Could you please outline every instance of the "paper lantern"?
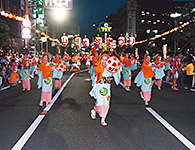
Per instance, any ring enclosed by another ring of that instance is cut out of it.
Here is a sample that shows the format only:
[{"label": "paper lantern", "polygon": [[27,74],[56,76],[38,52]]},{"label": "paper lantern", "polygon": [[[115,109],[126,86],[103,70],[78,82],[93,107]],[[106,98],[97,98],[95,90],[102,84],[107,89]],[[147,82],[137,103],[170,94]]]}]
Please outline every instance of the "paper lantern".
[{"label": "paper lantern", "polygon": [[14,19],[15,21],[16,17],[15,14],[14,16],[13,14],[12,19]]},{"label": "paper lantern", "polygon": [[10,19],[14,16],[10,13],[8,16]]},{"label": "paper lantern", "polygon": [[90,46],[89,45],[89,40],[86,36],[83,40],[83,45],[86,47]]},{"label": "paper lantern", "polygon": [[125,42],[125,38],[121,35],[118,39],[118,44],[121,46],[123,46]]},{"label": "paper lantern", "polygon": [[7,13],[6,12],[4,16],[7,17],[8,17],[9,14]]},{"label": "paper lantern", "polygon": [[80,47],[82,39],[81,38],[80,36],[79,38],[79,34],[75,39],[76,46],[79,47]]},{"label": "paper lantern", "polygon": [[98,36],[97,38],[96,36],[96,45],[99,47],[101,47],[102,43],[102,38]]},{"label": "paper lantern", "polygon": [[5,15],[5,11],[1,11],[1,15],[4,16]]}]

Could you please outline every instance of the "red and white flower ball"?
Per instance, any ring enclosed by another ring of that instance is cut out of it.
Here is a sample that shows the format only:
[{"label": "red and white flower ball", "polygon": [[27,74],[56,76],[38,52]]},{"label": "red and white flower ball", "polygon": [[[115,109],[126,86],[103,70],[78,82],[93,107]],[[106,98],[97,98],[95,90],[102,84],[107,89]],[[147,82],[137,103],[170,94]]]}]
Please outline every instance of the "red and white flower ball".
[{"label": "red and white flower ball", "polygon": [[28,62],[30,66],[34,66],[36,62],[36,59],[34,58],[31,59],[30,58]]},{"label": "red and white flower ball", "polygon": [[59,63],[57,63],[55,67],[57,71],[62,72],[64,72],[65,71],[67,66],[66,63],[60,60]]},{"label": "red and white flower ball", "polygon": [[121,65],[120,61],[117,57],[113,56],[109,58],[106,63],[107,64],[106,69],[111,73],[115,73],[120,70]]}]

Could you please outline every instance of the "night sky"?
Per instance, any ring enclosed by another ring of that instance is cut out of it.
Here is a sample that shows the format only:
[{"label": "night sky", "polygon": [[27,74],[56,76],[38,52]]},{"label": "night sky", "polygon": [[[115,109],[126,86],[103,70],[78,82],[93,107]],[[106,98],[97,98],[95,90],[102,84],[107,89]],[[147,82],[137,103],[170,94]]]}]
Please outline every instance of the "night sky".
[{"label": "night sky", "polygon": [[120,0],[73,0],[73,4],[72,15],[75,20],[76,20],[80,27],[80,31],[82,38],[86,33],[90,38],[93,37],[95,34],[95,27],[91,26],[95,23],[96,24],[100,24],[98,23],[106,20],[106,16],[110,14],[114,14],[118,13],[118,9],[123,6],[124,6],[125,3]]},{"label": "night sky", "polygon": [[[90,38],[94,37],[95,33],[95,27],[91,26],[95,23],[95,24],[99,24],[99,22],[102,22],[106,20],[106,16],[111,15],[109,14],[114,14],[118,13],[119,8],[124,6],[126,0],[73,0],[73,8],[71,11],[73,17],[77,22],[80,27],[80,31],[82,38],[86,33]],[[149,8],[153,10],[156,10],[160,12],[167,12],[171,10],[175,6],[179,4],[185,4],[182,2],[172,2],[175,0],[139,0],[139,5],[141,4],[145,9]]]}]

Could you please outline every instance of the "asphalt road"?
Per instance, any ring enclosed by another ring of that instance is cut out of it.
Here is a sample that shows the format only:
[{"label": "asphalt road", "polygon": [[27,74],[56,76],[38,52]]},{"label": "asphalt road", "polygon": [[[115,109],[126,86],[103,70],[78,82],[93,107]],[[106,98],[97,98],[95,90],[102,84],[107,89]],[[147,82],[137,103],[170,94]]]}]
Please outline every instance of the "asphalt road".
[{"label": "asphalt road", "polygon": [[[91,82],[86,81],[85,79],[89,78],[89,74],[86,72],[79,76],[75,74],[45,117],[32,135],[23,147],[24,150],[184,150],[188,149],[182,142],[169,131],[145,108],[144,103],[141,99],[139,93],[140,89],[132,85],[132,91],[130,92],[125,91],[121,86],[116,86],[114,82],[112,84],[111,107],[107,119],[108,126],[106,127],[101,126],[99,117],[98,115],[95,121],[90,118],[90,110],[93,108],[95,100],[88,95],[91,88]],[[41,90],[38,90],[36,84],[37,78],[31,80],[32,90],[28,92],[22,92],[21,84],[17,87],[8,89],[0,92],[0,149],[3,150],[8,150],[12,148],[33,122],[42,112],[45,107],[39,107],[38,103],[40,100]],[[153,88],[152,97],[150,105],[151,108],[167,121],[180,133],[188,139],[191,143],[195,144],[195,93],[187,90],[182,90],[178,92],[172,91],[169,86],[171,85],[163,84],[162,90],[159,92],[155,86]],[[69,75],[65,74],[63,77],[62,82],[63,83],[68,79]],[[58,92],[53,89],[53,96]]]}]

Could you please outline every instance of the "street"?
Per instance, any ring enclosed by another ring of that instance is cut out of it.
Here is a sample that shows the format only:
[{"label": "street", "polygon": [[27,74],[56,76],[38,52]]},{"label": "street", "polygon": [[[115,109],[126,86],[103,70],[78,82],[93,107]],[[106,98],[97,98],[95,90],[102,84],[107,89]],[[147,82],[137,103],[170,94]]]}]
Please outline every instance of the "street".
[{"label": "street", "polygon": [[[108,124],[108,127],[103,127],[100,123],[100,119],[98,115],[95,121],[90,118],[90,111],[94,105],[94,99],[89,96],[91,82],[84,80],[91,77],[87,72],[83,72],[81,76],[74,74],[62,92],[48,112],[43,111],[45,106],[41,108],[38,104],[40,100],[41,90],[38,90],[36,85],[37,81],[37,77],[31,80],[31,91],[22,92],[21,84],[17,87],[11,88],[1,91],[0,104],[1,108],[0,122],[1,120],[0,130],[1,132],[0,149],[5,150],[12,149],[38,116],[44,116],[43,120],[38,124],[36,129],[25,143],[22,149],[27,150],[90,150],[94,149],[99,150],[154,150],[183,150],[190,149],[162,125],[148,110],[150,108],[163,118],[175,129],[188,140],[193,148],[195,141],[195,109],[194,92],[186,90],[181,90],[177,92],[172,90],[168,84],[163,84],[161,92],[157,90],[157,87],[153,86],[152,98],[150,103],[150,107],[146,109],[144,104],[139,95],[140,89],[133,84],[131,92],[127,92],[121,85],[116,86],[112,80],[112,85],[111,106],[106,120]],[[69,75],[65,73],[62,79],[62,85],[68,79]],[[53,88],[53,98],[58,91]]]}]

